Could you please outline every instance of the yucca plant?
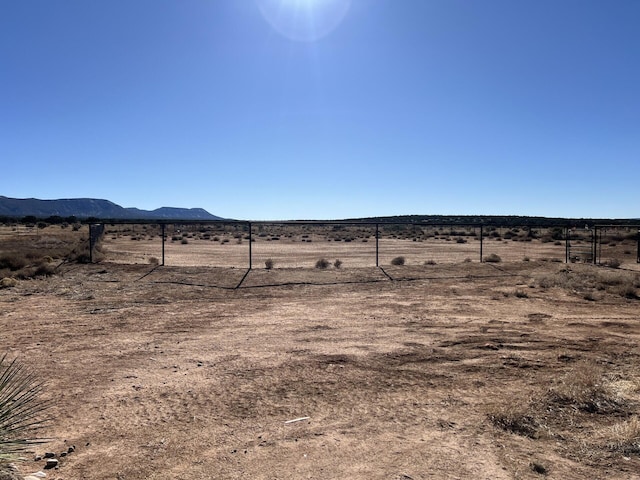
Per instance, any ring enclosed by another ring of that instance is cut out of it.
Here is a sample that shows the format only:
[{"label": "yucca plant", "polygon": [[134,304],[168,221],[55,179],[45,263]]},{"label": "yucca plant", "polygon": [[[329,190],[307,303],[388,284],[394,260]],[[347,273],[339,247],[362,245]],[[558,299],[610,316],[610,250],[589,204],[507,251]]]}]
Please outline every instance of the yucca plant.
[{"label": "yucca plant", "polygon": [[49,408],[50,402],[41,399],[43,384],[36,378],[35,374],[16,359],[9,362],[5,353],[0,359],[0,465],[17,460],[21,454],[27,451],[30,446],[47,441],[31,436],[46,423],[45,411]]}]

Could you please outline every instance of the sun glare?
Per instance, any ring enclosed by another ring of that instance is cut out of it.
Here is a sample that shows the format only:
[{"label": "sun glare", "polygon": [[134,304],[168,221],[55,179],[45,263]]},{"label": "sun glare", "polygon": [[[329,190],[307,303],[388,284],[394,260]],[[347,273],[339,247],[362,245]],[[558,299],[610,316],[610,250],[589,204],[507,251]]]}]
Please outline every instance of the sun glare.
[{"label": "sun glare", "polygon": [[320,39],[328,35],[336,29],[345,17],[349,9],[351,0],[256,0],[261,12],[270,25],[280,34],[292,40],[307,42],[312,42]]}]

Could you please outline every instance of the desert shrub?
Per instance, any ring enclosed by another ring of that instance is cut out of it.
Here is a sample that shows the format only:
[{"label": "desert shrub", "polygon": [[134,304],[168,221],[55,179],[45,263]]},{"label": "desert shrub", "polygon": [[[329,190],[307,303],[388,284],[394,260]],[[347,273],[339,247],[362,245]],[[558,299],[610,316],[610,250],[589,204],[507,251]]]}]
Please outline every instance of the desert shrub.
[{"label": "desert shrub", "polygon": [[315,268],[320,269],[326,269],[328,268],[330,264],[329,261],[323,258],[322,258],[318,260],[315,265]]},{"label": "desert shrub", "polygon": [[55,272],[55,267],[52,265],[48,263],[40,263],[34,267],[33,274],[33,276],[50,276],[54,274]]},{"label": "desert shrub", "polygon": [[636,288],[631,284],[625,284],[614,287],[609,290],[613,293],[629,299],[635,299],[639,298]]},{"label": "desert shrub", "polygon": [[149,257],[148,262],[149,264],[154,265],[159,265],[160,262],[158,258],[156,257]]},{"label": "desert shrub", "polygon": [[391,264],[396,266],[400,266],[405,264],[405,257],[401,256],[397,256],[399,257],[396,257],[391,260]]},{"label": "desert shrub", "polygon": [[523,258],[524,263],[525,262],[529,262],[530,260],[530,258],[526,256]]},{"label": "desert shrub", "polygon": [[537,438],[539,429],[541,425],[531,410],[528,405],[522,407],[521,402],[516,401],[494,408],[493,411],[489,412],[488,417],[492,424],[498,428],[518,435],[530,438]]},{"label": "desert shrub", "polygon": [[494,253],[493,253],[484,258],[485,263],[486,262],[493,263],[499,263],[502,261],[501,257]]},{"label": "desert shrub", "polygon": [[426,265],[436,265],[436,261],[432,259],[428,260],[423,263]]},{"label": "desert shrub", "polygon": [[520,289],[517,289],[514,293],[514,295],[518,298],[528,298],[528,296],[527,292]]},{"label": "desert shrub", "polygon": [[608,430],[608,436],[607,447],[612,451],[620,453],[624,455],[640,455],[640,421],[637,415],[629,419],[613,425]]},{"label": "desert shrub", "polygon": [[9,277],[5,277],[0,280],[0,288],[8,288],[13,287],[17,285],[17,281],[13,278]]},{"label": "desert shrub", "polygon": [[25,267],[29,263],[25,255],[16,253],[11,254],[5,254],[0,257],[0,269],[8,269],[13,271],[21,269]]},{"label": "desert shrub", "polygon": [[620,406],[617,396],[607,384],[602,368],[597,365],[585,362],[580,362],[549,391],[549,401],[590,413],[610,413],[618,411]]},{"label": "desert shrub", "polygon": [[188,244],[189,242],[187,238],[182,238],[181,243],[181,244],[185,245],[183,244]]},{"label": "desert shrub", "polygon": [[605,263],[604,262],[605,266],[612,268],[619,268],[621,264],[621,262],[620,260],[616,258],[614,258],[607,260]]},{"label": "desert shrub", "polygon": [[179,241],[182,237],[175,235],[174,234],[171,238],[171,240],[172,242]]},{"label": "desert shrub", "polygon": [[467,243],[467,240],[465,238],[459,237],[457,238],[456,239],[456,243],[461,244]]},{"label": "desert shrub", "polygon": [[[91,253],[89,249],[89,242],[85,240],[71,250],[71,252],[67,255],[66,260],[71,262],[82,263],[91,263],[92,259]],[[100,261],[103,257],[101,246],[102,245],[96,244],[93,251],[93,261]]]},{"label": "desert shrub", "polygon": [[32,436],[35,432],[45,424],[46,420],[43,416],[51,404],[39,398],[44,388],[32,372],[16,360],[9,362],[5,353],[0,359],[0,465],[14,461],[28,450],[30,446],[43,442]]},{"label": "desert shrub", "polygon": [[341,260],[337,259],[336,259],[334,263],[334,267],[337,269],[340,269],[342,265],[343,262]]},{"label": "desert shrub", "polygon": [[271,259],[267,259],[265,262],[265,268],[268,270],[273,269],[275,262]]}]

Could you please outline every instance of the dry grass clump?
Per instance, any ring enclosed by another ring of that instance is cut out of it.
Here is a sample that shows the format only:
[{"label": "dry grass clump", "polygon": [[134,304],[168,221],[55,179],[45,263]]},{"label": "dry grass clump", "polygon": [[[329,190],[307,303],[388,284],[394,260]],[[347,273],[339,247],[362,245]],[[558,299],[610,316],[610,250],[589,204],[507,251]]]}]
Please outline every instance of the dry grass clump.
[{"label": "dry grass clump", "polygon": [[265,261],[265,269],[270,270],[274,268],[275,263],[272,259],[268,259],[266,260]]},{"label": "dry grass clump", "polygon": [[17,281],[13,278],[9,277],[5,277],[0,280],[0,288],[8,288],[13,287],[17,285]]},{"label": "dry grass clump", "polygon": [[593,291],[597,290],[631,299],[638,299],[638,287],[640,287],[640,277],[632,272],[618,271],[612,271],[598,268],[593,266],[589,266],[579,271],[575,271],[570,268],[562,268],[558,272],[538,277],[537,282],[540,287],[545,288],[549,288],[556,287],[564,289],[589,299],[593,299]]},{"label": "dry grass clump", "polygon": [[615,424],[605,430],[604,434],[605,440],[605,444],[609,450],[626,455],[640,455],[640,420],[637,415]]},{"label": "dry grass clump", "polygon": [[11,252],[0,256],[0,270],[7,270],[14,271],[19,270],[23,268],[29,264],[29,261],[24,253]]},{"label": "dry grass clump", "polygon": [[494,253],[493,253],[484,258],[485,263],[486,262],[493,263],[499,263],[502,261],[501,257]]},{"label": "dry grass clump", "polygon": [[[489,421],[497,428],[518,435],[534,439],[544,437],[562,438],[568,448],[578,450],[591,441],[581,436],[581,432],[592,431],[598,424],[609,423],[610,416],[628,415],[636,405],[630,396],[624,394],[609,377],[599,365],[587,361],[578,363],[555,382],[553,386],[530,397],[522,396],[491,407],[487,414]],[[640,421],[635,417],[612,428],[606,428],[599,449],[620,451],[633,452],[640,447]],[[637,392],[637,385],[633,384],[634,388],[633,392]],[[621,382],[625,385],[632,382]]]},{"label": "dry grass clump", "polygon": [[25,279],[36,277],[47,276],[53,275],[55,268],[52,264],[53,260],[49,255],[40,255],[35,258],[29,258],[24,254],[16,253],[12,253],[3,255],[0,259],[0,277],[10,278]]},{"label": "dry grass clump", "polygon": [[494,407],[488,414],[488,418],[494,426],[502,430],[522,436],[534,439],[539,437],[539,431],[542,426],[540,422],[536,417],[531,404],[523,405],[517,401],[512,401],[505,405],[498,407]]},{"label": "dry grass clump", "polygon": [[611,268],[619,268],[622,262],[618,259],[617,258],[613,258],[604,262],[604,265]]},{"label": "dry grass clump", "polygon": [[585,362],[581,362],[572,369],[549,391],[548,398],[551,403],[562,405],[590,413],[611,413],[621,411],[622,407],[621,400],[604,376],[604,371],[600,366]]}]

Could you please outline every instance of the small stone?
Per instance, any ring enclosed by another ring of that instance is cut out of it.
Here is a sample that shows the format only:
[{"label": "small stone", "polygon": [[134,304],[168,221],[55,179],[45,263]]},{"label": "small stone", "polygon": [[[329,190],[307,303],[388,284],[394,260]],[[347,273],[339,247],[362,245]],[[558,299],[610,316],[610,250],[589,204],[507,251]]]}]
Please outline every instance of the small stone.
[{"label": "small stone", "polygon": [[44,458],[47,459],[55,458],[55,453],[51,452],[47,452],[44,454]]},{"label": "small stone", "polygon": [[37,462],[42,460],[44,458],[40,455],[36,455],[34,458],[34,462],[35,461]]},{"label": "small stone", "polygon": [[59,465],[59,461],[57,459],[53,458],[48,458],[45,466],[43,467],[46,469],[50,469],[55,468]]},{"label": "small stone", "polygon": [[65,457],[67,456],[67,452],[61,452],[59,455],[59,457]]},{"label": "small stone", "polygon": [[73,446],[68,447],[67,453],[72,453],[74,452],[76,447],[74,446],[76,445],[71,445]]},{"label": "small stone", "polygon": [[25,478],[24,480],[38,480],[44,478],[46,478],[47,474],[41,471],[39,471],[34,473],[33,473],[26,477]]}]

